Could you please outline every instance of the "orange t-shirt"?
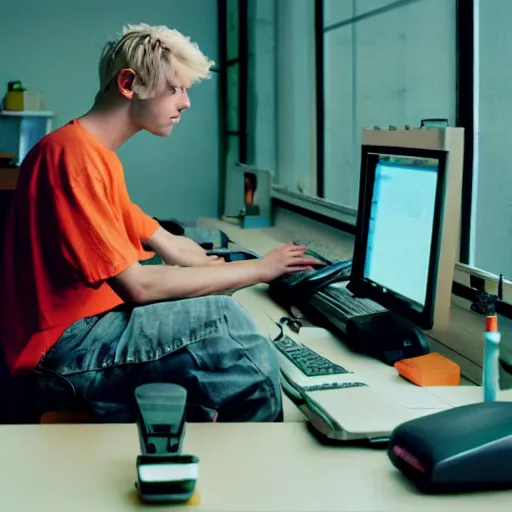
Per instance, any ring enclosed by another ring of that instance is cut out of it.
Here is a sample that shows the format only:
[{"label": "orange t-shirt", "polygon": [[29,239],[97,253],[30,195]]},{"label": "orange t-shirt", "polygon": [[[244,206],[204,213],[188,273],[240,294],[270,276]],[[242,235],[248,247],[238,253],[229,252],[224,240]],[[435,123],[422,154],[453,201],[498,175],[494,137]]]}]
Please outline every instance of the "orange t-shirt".
[{"label": "orange t-shirt", "polygon": [[157,229],[158,223],[131,202],[126,186],[122,166],[116,154],[101,143],[76,120],[46,136],[33,147],[21,165],[20,175],[7,220],[0,290],[0,340],[7,364],[11,372],[33,369],[46,351],[52,347],[67,328],[75,321],[111,310],[123,302],[105,281],[123,271],[135,262],[153,255],[143,249],[143,244]]}]

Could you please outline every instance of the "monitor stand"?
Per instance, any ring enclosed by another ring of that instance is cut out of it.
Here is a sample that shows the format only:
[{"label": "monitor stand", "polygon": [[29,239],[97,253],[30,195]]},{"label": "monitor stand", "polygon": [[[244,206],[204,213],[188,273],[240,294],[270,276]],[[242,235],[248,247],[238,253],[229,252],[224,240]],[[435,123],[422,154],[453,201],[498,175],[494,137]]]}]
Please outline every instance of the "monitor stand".
[{"label": "monitor stand", "polygon": [[423,332],[411,322],[389,311],[376,313],[352,317],[347,319],[346,330],[346,335],[354,349],[380,360],[389,365],[401,360],[426,354],[430,351]]}]

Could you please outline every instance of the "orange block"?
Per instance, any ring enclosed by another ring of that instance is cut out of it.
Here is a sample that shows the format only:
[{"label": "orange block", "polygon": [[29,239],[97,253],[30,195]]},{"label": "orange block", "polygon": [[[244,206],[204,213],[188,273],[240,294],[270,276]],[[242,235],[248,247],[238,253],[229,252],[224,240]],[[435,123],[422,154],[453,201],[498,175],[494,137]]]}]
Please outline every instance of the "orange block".
[{"label": "orange block", "polygon": [[438,353],[430,353],[425,355],[402,360],[395,363],[394,366],[402,377],[419,386],[456,386],[460,385],[461,378],[460,373],[460,367],[455,363]]}]

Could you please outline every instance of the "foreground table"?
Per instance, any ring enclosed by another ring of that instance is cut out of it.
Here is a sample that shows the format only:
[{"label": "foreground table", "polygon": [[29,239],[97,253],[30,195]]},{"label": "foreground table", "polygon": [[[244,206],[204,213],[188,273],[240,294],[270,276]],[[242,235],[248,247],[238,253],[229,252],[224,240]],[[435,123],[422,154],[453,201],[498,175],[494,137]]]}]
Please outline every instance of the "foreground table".
[{"label": "foreground table", "polygon": [[[304,423],[280,424],[188,424],[184,451],[200,456],[200,474],[198,486],[201,502],[199,506],[155,507],[159,510],[236,511],[332,511],[505,510],[510,506],[512,491],[460,496],[434,497],[420,495],[390,464],[384,451],[370,448],[324,446],[313,437]],[[0,426],[0,470],[1,510],[7,512],[19,511],[56,512],[64,511],[125,512],[147,509],[152,506],[140,504],[134,489],[136,475],[135,460],[138,453],[138,439],[135,425],[40,425],[36,426]]]}]

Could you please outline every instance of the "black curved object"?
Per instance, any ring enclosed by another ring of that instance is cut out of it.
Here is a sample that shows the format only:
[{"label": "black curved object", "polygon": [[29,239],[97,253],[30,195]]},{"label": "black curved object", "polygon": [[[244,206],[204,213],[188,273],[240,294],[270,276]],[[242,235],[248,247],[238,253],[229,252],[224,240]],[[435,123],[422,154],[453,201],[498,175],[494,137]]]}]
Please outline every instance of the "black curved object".
[{"label": "black curved object", "polygon": [[328,266],[325,266],[313,272],[306,278],[298,283],[296,289],[296,293],[305,296],[310,296],[320,290],[336,282],[342,282],[350,279],[351,260],[346,260],[342,261],[336,262]]},{"label": "black curved object", "polygon": [[270,296],[279,304],[290,312],[292,307],[296,307],[300,310],[303,307],[307,307],[309,298],[315,293],[336,282],[342,282],[350,279],[350,275],[352,264],[351,259],[333,263],[327,265],[323,264],[315,268],[301,271],[283,276],[270,283],[269,290]]},{"label": "black curved object", "polygon": [[512,466],[509,462],[512,455],[512,436],[510,426],[512,422],[512,402],[482,402],[453,408],[406,422],[395,428],[388,443],[387,455],[393,465],[423,492],[433,494],[471,492],[504,489],[512,489]]}]

